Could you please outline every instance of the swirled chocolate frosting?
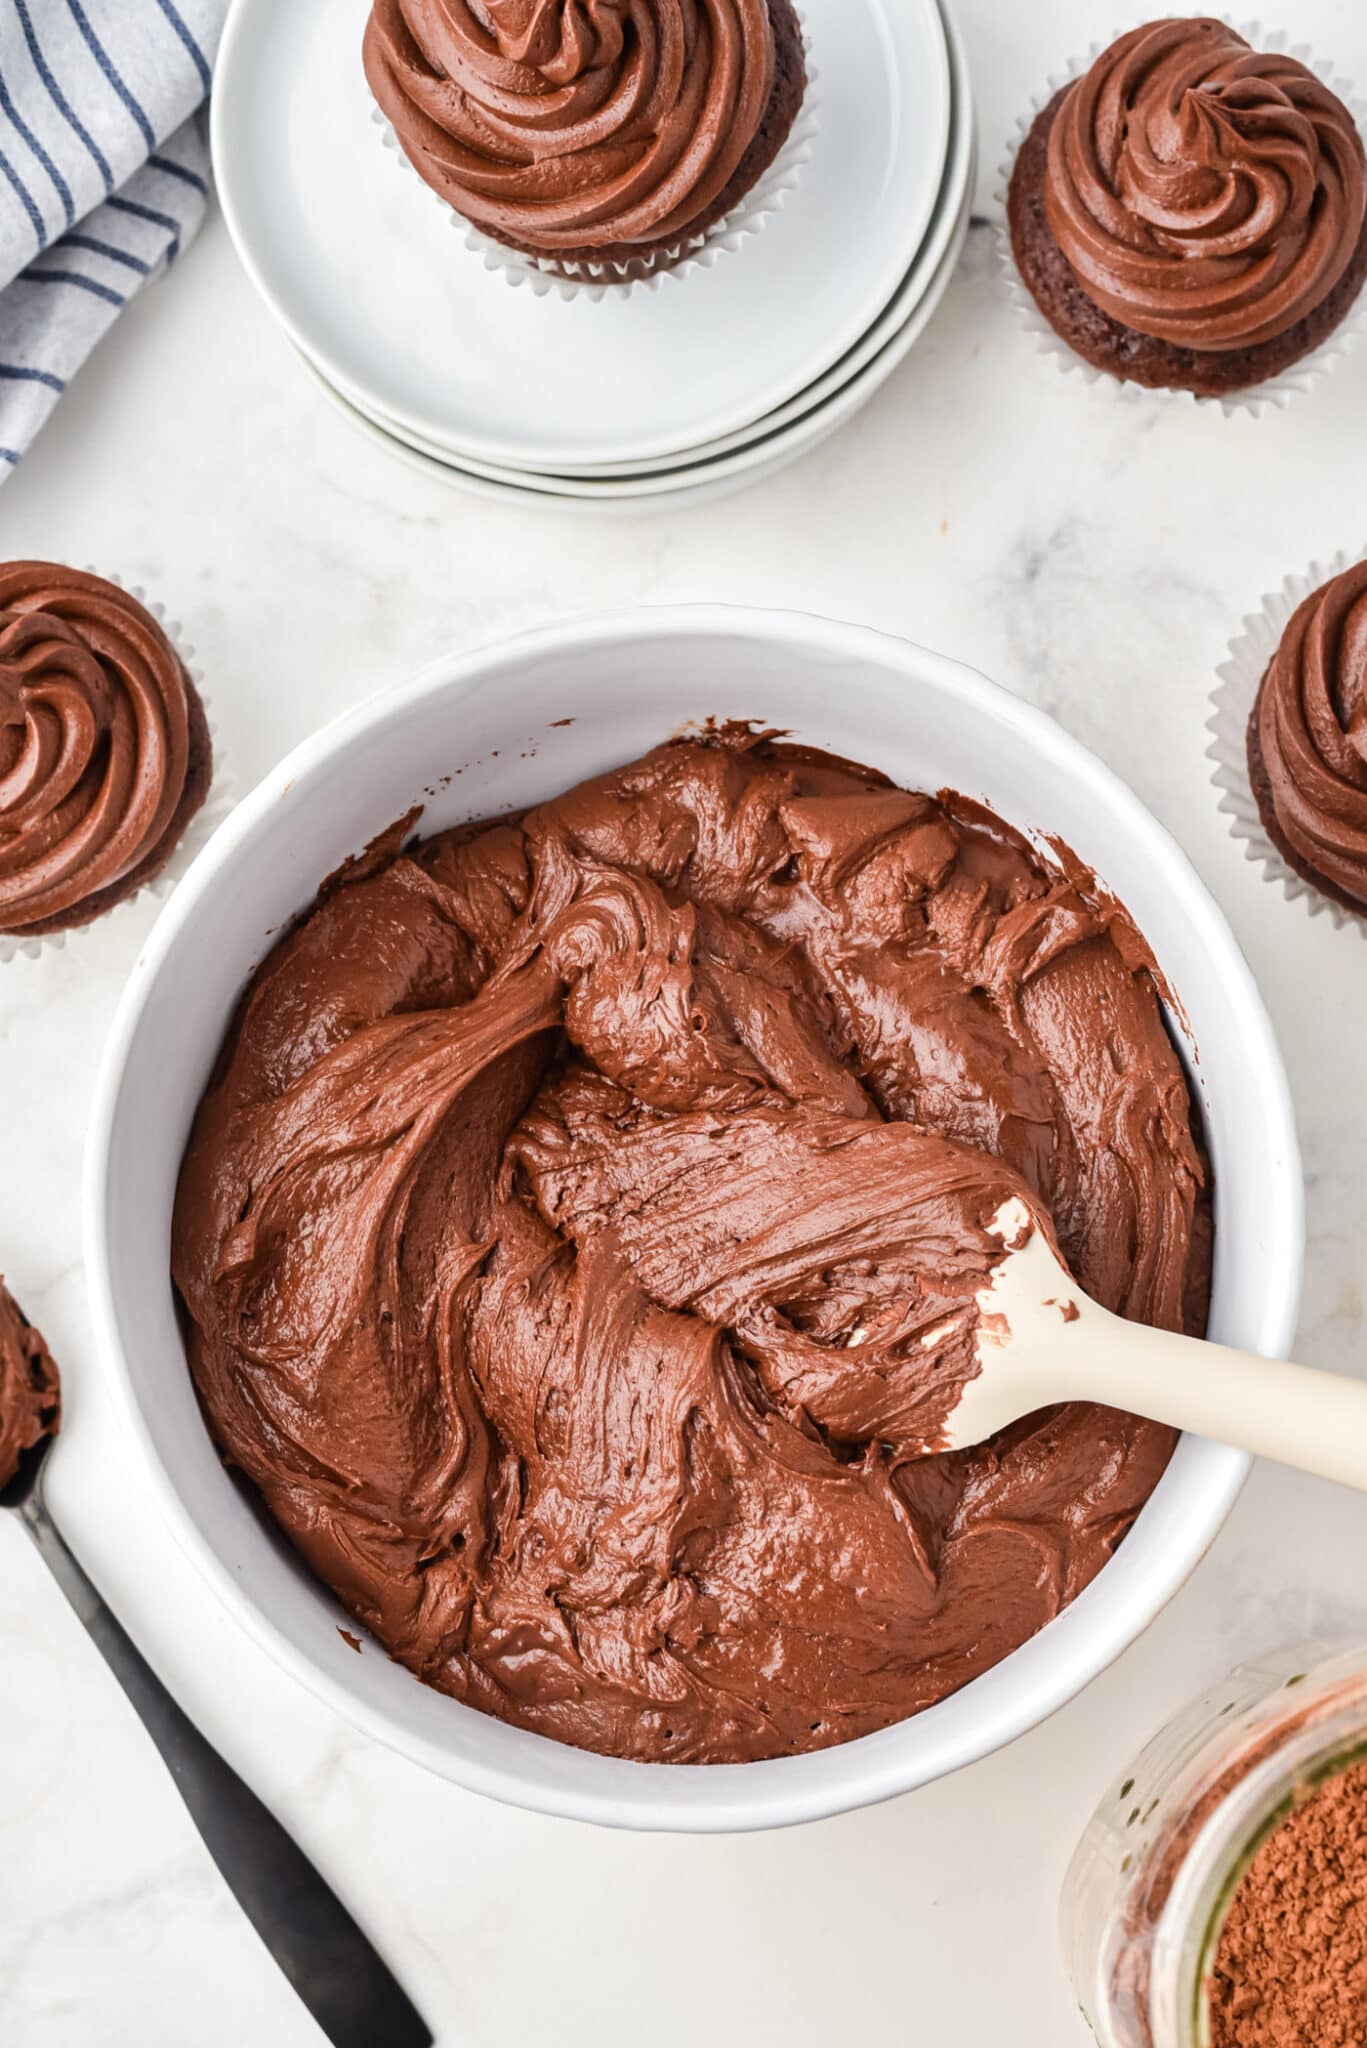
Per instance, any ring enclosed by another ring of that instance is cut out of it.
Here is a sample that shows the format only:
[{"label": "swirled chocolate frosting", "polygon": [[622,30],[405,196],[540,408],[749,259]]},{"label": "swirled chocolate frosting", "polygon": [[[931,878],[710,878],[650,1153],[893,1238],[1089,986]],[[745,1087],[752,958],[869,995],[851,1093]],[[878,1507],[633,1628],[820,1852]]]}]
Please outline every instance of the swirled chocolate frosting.
[{"label": "swirled chocolate frosting", "polygon": [[1294,867],[1355,908],[1367,909],[1367,563],[1359,563],[1313,592],[1294,612],[1262,683],[1249,727],[1250,774],[1269,830]]},{"label": "swirled chocolate frosting", "polygon": [[1188,1095],[1135,929],[1085,874],[1055,868],[987,811],[894,788],[873,771],[731,728],[706,740],[676,742],[517,818],[400,847],[398,831],[334,883],[255,975],[195,1121],[174,1208],[173,1257],[191,1363],[212,1431],[314,1569],[392,1653],[424,1679],[487,1713],[588,1749],[647,1760],[733,1761],[822,1748],[896,1721],[963,1685],[1043,1626],[1106,1562],[1168,1461],[1171,1433],[1119,1413],[1076,1407],[1041,1415],[966,1453],[909,1455],[973,1363],[951,1333],[998,1250],[982,1228],[1008,1192],[1021,1192],[1097,1299],[1168,1328],[1204,1326],[1209,1215]]},{"label": "swirled chocolate frosting", "polygon": [[0,564],[0,933],[38,933],[86,922],[159,872],[204,796],[210,776],[210,743],[202,708],[179,655],[153,616],[123,589],[101,578],[56,564],[32,561]]},{"label": "swirled chocolate frosting", "polygon": [[59,1428],[61,1401],[59,1372],[40,1333],[30,1324],[0,1278],[0,1490],[15,1477],[22,1455]]},{"label": "swirled chocolate frosting", "polygon": [[[714,219],[744,169],[748,185],[776,154],[784,133],[761,137],[773,109],[779,66],[775,21],[784,29],[784,60],[801,71],[800,39],[786,0],[482,0],[375,0],[363,43],[366,75],[405,152],[422,177],[463,216],[506,242],[547,255],[664,247]],[[782,126],[790,126],[801,85]]]},{"label": "swirled chocolate frosting", "polygon": [[1211,18],[1162,20],[1122,36],[1068,89],[1050,133],[1044,195],[1048,223],[1060,250],[1088,296],[1111,318],[1141,333],[1200,351],[1242,350],[1277,337],[1303,321],[1330,294],[1354,257],[1364,224],[1367,184],[1363,142],[1347,107],[1303,65],[1290,56],[1254,51],[1234,30]]}]

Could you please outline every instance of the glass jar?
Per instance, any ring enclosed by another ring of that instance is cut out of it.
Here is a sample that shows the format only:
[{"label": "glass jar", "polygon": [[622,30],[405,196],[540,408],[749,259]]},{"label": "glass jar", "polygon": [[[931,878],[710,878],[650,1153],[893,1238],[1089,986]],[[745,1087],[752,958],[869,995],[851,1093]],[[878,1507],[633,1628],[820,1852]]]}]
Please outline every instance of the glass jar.
[{"label": "glass jar", "polygon": [[1060,1916],[1065,1956],[1080,2006],[1102,2048],[1208,2048],[1206,1985],[1228,1906],[1252,1858],[1269,1833],[1324,1779],[1367,1758],[1367,1646],[1331,1654],[1324,1643],[1305,1644],[1244,1664],[1161,1730],[1103,1799],[1078,1846],[1064,1883]]}]

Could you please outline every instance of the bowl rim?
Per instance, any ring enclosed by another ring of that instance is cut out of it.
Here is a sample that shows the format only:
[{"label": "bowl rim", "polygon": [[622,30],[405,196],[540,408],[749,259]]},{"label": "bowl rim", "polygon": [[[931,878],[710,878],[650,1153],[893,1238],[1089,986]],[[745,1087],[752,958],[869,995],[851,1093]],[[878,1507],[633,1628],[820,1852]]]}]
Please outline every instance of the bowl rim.
[{"label": "bowl rim", "polygon": [[536,1774],[465,1755],[408,1727],[351,1691],[268,1615],[203,1535],[153,1439],[119,1328],[107,1231],[110,1151],[123,1083],[150,996],[185,924],[281,795],[391,716],[432,696],[461,698],[489,685],[527,658],[675,637],[739,639],[910,669],[1007,729],[1069,773],[1090,776],[1125,829],[1140,836],[1221,971],[1267,1091],[1259,1106],[1286,1164],[1269,1189],[1274,1240],[1285,1251],[1265,1302],[1258,1343],[1272,1353],[1290,1346],[1299,1309],[1304,1250],[1304,1185],[1289,1082],[1262,997],[1234,933],[1185,851],[1121,778],[1054,719],[969,666],[895,634],[798,610],[703,603],[612,609],[551,622],[432,659],[401,684],[380,688],[306,736],[243,797],[209,840],[158,915],[124,987],[98,1065],[88,1122],[82,1182],[82,1223],[88,1291],[98,1354],[176,1544],[240,1626],[276,1663],[350,1724],[454,1783],[526,1810],[631,1829],[697,1832],[745,1831],[822,1819],[910,1791],[988,1755],[1051,1716],[1106,1670],[1144,1632],[1200,1563],[1233,1507],[1253,1461],[1244,1452],[1203,1440],[1204,1473],[1198,1512],[1188,1509],[1179,1557],[1109,1602],[1092,1599],[1110,1566],[1063,1613],[1092,1610],[1086,1644],[1076,1628],[1048,1670],[1033,1671],[1029,1687],[998,1681],[1047,1629],[979,1677],[981,1710],[972,1728],[947,1730],[906,1758],[867,1748],[908,1725],[925,1731],[937,1708],[816,1757],[840,1756],[846,1767],[837,1782],[803,1781],[804,1756],[733,1765],[636,1765],[641,1795],[536,1782]]}]

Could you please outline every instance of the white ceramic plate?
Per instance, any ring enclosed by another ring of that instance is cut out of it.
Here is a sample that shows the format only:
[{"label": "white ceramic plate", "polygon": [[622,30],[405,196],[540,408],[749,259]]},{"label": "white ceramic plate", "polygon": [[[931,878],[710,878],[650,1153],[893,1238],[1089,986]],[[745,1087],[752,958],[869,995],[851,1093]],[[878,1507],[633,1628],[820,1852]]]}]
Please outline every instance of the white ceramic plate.
[{"label": "white ceramic plate", "polygon": [[360,432],[432,479],[511,502],[636,509],[651,502],[676,506],[718,495],[770,475],[815,446],[863,406],[899,364],[929,322],[952,278],[969,224],[973,193],[969,178],[949,244],[939,266],[904,325],[866,368],[823,404],[786,427],[724,455],[659,474],[609,478],[557,477],[515,471],[435,453],[373,420],[328,383],[314,364],[307,364],[330,399]]},{"label": "white ceramic plate", "polygon": [[[92,1316],[102,1365],[142,1450],[138,1471],[207,1584],[283,1666],[361,1728],[457,1783],[544,1811],[638,1828],[749,1829],[815,1818],[907,1790],[970,1763],[1060,1707],[1136,1638],[1197,1563],[1234,1500],[1250,1460],[1218,1444],[1185,1436],[1156,1491],[1111,1561],[1071,1607],[1010,1657],[925,1713],[832,1750],[728,1767],[646,1765],[586,1753],[495,1721],[423,1685],[370,1643],[358,1657],[338,1634],[347,1617],[288,1547],[275,1538],[221,1464],[203,1422],[183,1352],[167,1266],[173,1190],[192,1115],[247,975],[327,874],[427,791],[426,831],[527,806],[638,753],[690,719],[749,715],[842,755],[872,762],[912,788],[961,788],[1027,831],[1060,834],[1132,910],[1178,1000],[1170,1021],[1202,1104],[1214,1166],[1216,1217],[1212,1336],[1280,1356],[1295,1327],[1303,1242],[1302,1192],[1289,1093],[1267,1015],[1228,925],[1180,849],[1115,775],[1044,715],[949,659],[861,628],[789,614],[696,606],[564,622],[475,653],[449,654],[408,684],[390,685],[301,745],[238,806],[182,881],[139,954],[103,1053],[88,1127],[84,1243]],[[466,771],[434,791],[435,764]]]},{"label": "white ceramic plate", "polygon": [[949,73],[944,31],[934,0],[805,0],[802,12],[820,79],[821,127],[799,185],[758,237],[714,266],[652,292],[566,301],[513,288],[464,247],[444,206],[382,146],[359,56],[368,0],[235,0],[219,52],[212,115],[215,168],[223,210],[246,269],[296,343],[353,402],[461,455],[534,471],[605,462],[630,464],[699,445],[740,429],[809,386],[854,346],[889,304],[922,242],[941,186],[949,128]]},{"label": "white ceramic plate", "polygon": [[499,481],[421,452],[391,434],[354,407],[311,366],[306,364],[326,398],[354,429],[396,461],[427,480],[484,502],[561,515],[570,510],[576,518],[640,516],[644,513],[687,509],[726,498],[783,469],[806,449],[800,447],[740,473],[643,498],[623,499],[607,496],[569,497],[539,488],[530,478],[511,483]]},{"label": "white ceramic plate", "polygon": [[421,452],[389,432],[350,403],[346,396],[333,388],[305,358],[304,365],[325,398],[355,431],[416,475],[475,499],[519,509],[563,514],[569,510],[576,517],[616,517],[689,508],[731,496],[789,465],[806,447],[783,453],[740,473],[641,498],[623,499],[606,496],[568,497],[539,487],[529,474],[515,482],[504,482]]},{"label": "white ceramic plate", "polygon": [[[851,381],[904,328],[932,282],[958,225],[966,194],[971,198],[976,161],[976,130],[970,82],[963,43],[948,5],[942,5],[951,76],[951,126],[944,180],[926,236],[905,278],[878,320],[837,365],[787,403],[745,427],[696,448],[630,464],[565,465],[556,476],[599,480],[616,477],[632,478],[686,469],[762,440],[783,427],[816,411]],[[419,450],[445,462],[453,458],[463,467],[492,480],[520,483],[528,475],[537,488],[535,473],[498,470],[436,443],[427,443],[378,411],[371,415],[375,423]]]}]

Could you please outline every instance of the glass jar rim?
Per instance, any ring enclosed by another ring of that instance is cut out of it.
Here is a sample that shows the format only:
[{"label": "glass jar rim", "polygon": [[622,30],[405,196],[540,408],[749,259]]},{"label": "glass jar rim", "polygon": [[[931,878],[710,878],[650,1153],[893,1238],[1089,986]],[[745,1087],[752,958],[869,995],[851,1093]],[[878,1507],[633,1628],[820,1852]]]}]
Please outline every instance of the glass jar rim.
[{"label": "glass jar rim", "polygon": [[[1155,1928],[1150,1963],[1149,2007],[1154,2048],[1209,2048],[1208,1977],[1232,1902],[1257,1852],[1288,1816],[1330,1778],[1367,1760],[1367,1649],[1359,1648],[1289,1681],[1274,1698],[1282,1699],[1293,1685],[1298,1691],[1281,1714],[1267,1714],[1245,1730],[1243,1742],[1223,1754],[1223,1769],[1236,1769],[1241,1755],[1254,1753],[1255,1760],[1239,1773],[1195,1832],[1183,1855]],[[1214,1762],[1208,1750],[1197,1765]]]}]

